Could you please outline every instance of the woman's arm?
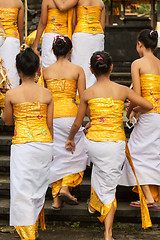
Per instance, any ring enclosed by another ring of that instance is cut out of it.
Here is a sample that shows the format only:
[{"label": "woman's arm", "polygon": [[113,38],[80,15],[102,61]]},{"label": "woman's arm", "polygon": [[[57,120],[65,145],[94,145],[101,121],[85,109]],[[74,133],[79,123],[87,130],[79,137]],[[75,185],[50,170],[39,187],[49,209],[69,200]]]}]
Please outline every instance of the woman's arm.
[{"label": "woman's arm", "polygon": [[[135,93],[136,92],[140,97],[141,95],[141,90],[140,81],[140,77],[139,60],[137,60],[133,62],[131,66],[131,73],[133,85],[133,89]],[[129,117],[130,114],[135,106],[135,104],[131,102],[127,113],[127,117]]]},{"label": "woman's arm", "polygon": [[5,99],[5,106],[3,114],[3,120],[6,126],[7,125],[13,125],[13,109],[10,98],[10,90],[6,92]]},{"label": "woman's arm", "polygon": [[73,153],[75,149],[75,147],[74,138],[79,129],[82,124],[87,108],[88,104],[87,103],[87,97],[86,90],[82,95],[76,118],[71,128],[66,144],[66,149],[72,152]]},{"label": "woman's arm", "polygon": [[55,3],[57,8],[61,11],[66,11],[74,7],[78,2],[78,0],[54,0]]},{"label": "woman's arm", "polygon": [[100,19],[101,25],[103,30],[105,30],[105,6],[102,10]]},{"label": "woman's arm", "polygon": [[48,103],[47,112],[47,125],[49,130],[52,137],[53,139],[53,118],[54,104],[53,99],[51,94],[51,100],[49,104]]},{"label": "woman's arm", "polygon": [[86,80],[84,71],[82,67],[79,67],[79,72],[77,84],[78,94],[79,92],[79,97],[81,97],[83,93],[86,88]]},{"label": "woman's arm", "polygon": [[21,6],[19,9],[17,22],[18,26],[18,30],[20,39],[20,47],[23,43],[24,31],[23,26],[24,28],[24,8],[22,3]]},{"label": "woman's arm", "polygon": [[39,23],[37,30],[37,32],[35,40],[33,44],[32,50],[33,49],[36,53],[38,45],[41,37],[45,28],[47,24],[48,16],[48,5],[46,1],[44,0],[43,0],[41,8],[41,15]]},{"label": "woman's arm", "polygon": [[147,100],[139,95],[129,88],[126,87],[127,91],[127,95],[126,98],[128,98],[132,103],[133,101],[134,106],[138,106],[139,107],[135,107],[134,110],[134,111],[138,112],[136,111],[142,111],[144,113],[149,111],[153,109],[153,104],[151,103]]},{"label": "woman's arm", "polygon": [[77,23],[77,10],[76,6],[73,10],[72,24],[72,32],[73,34]]}]

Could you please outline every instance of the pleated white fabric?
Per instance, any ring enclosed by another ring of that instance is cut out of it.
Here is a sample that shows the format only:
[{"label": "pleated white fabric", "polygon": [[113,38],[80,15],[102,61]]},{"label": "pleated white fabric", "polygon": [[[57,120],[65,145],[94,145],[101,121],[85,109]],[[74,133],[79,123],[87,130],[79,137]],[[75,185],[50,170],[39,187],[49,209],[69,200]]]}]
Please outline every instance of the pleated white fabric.
[{"label": "pleated white fabric", "polygon": [[84,69],[86,78],[86,88],[88,88],[93,85],[96,81],[96,80],[95,76],[91,73],[90,68],[90,59],[92,55],[95,51],[100,51],[104,50],[104,34],[96,34],[84,33],[76,32],[78,33],[74,33],[72,37],[73,49],[71,57],[71,62],[75,64],[79,65]]},{"label": "pleated white fabric", "polygon": [[51,164],[50,175],[50,183],[52,183],[63,178],[63,177],[67,176],[71,174],[78,173],[84,171],[86,168],[88,156],[86,154],[84,146],[84,142],[85,136],[83,132],[83,128],[81,127],[77,134],[75,136],[74,141],[75,139],[75,144],[76,146],[74,154],[73,154],[69,151],[66,150],[65,146],[70,130],[75,118],[73,117],[63,117],[61,118],[54,118],[53,120],[54,132],[53,155],[54,159]]},{"label": "pleated white fabric", "polygon": [[30,143],[11,145],[10,170],[11,192],[10,215],[10,226],[26,226],[35,224],[41,210],[42,210],[45,200],[45,195],[48,187],[49,181],[49,171],[52,158],[53,143],[42,143],[30,142]]},{"label": "pleated white fabric", "polygon": [[92,169],[91,184],[92,187],[103,204],[107,204],[112,203],[115,197],[116,189],[117,186],[121,177],[122,172],[122,168],[125,160],[125,143],[124,141],[112,142],[107,141],[97,142],[86,139],[85,141],[86,145],[87,153],[89,156],[93,165]]},{"label": "pleated white fabric", "polygon": [[11,83],[11,88],[14,88],[18,86],[20,81],[16,67],[16,56],[20,51],[20,40],[16,38],[12,37],[7,37],[4,43],[0,48],[0,56],[3,60],[3,66],[7,69],[5,70],[9,70],[8,74],[7,75]]},{"label": "pleated white fabric", "polygon": [[[132,158],[136,173],[138,180],[140,185],[160,185],[160,114],[156,113],[147,113],[143,114],[139,117],[138,124],[134,128],[131,134],[128,145]],[[131,186],[137,185],[133,173],[129,164],[126,159],[122,174],[120,185]]]},{"label": "pleated white fabric", "polygon": [[42,68],[45,68],[56,62],[57,60],[56,56],[54,54],[52,49],[53,43],[54,38],[58,35],[61,35],[57,33],[44,33],[42,41],[42,59],[41,57],[42,61]]}]

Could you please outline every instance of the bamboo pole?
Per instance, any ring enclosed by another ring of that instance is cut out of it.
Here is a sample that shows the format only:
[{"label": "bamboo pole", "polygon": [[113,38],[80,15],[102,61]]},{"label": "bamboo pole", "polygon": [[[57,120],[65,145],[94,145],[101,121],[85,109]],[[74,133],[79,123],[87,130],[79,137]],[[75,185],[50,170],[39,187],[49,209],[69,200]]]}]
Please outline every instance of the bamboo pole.
[{"label": "bamboo pole", "polygon": [[27,35],[27,19],[28,21],[27,15],[28,7],[27,0],[25,0],[25,41],[26,43]]}]

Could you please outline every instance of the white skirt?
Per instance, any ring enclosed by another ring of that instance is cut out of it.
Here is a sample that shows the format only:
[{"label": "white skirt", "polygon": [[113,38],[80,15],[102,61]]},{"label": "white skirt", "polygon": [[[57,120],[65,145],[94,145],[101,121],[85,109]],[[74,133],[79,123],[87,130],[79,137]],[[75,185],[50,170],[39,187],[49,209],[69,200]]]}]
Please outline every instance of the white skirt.
[{"label": "white skirt", "polygon": [[41,56],[42,62],[42,68],[45,68],[56,62],[57,60],[56,56],[54,54],[52,49],[53,43],[54,38],[58,35],[61,35],[58,33],[44,33],[42,41],[42,58]]},{"label": "white skirt", "polygon": [[51,164],[50,175],[50,183],[52,183],[63,178],[63,177],[67,176],[71,174],[78,173],[83,171],[86,169],[87,161],[88,158],[85,151],[84,146],[84,142],[85,136],[83,132],[83,128],[81,127],[78,132],[75,136],[74,141],[75,139],[75,151],[73,155],[70,151],[66,150],[65,145],[72,125],[75,119],[74,117],[63,117],[61,118],[54,118],[53,121],[54,130],[53,151],[53,155],[54,159]]},{"label": "white skirt", "polygon": [[88,88],[93,85],[96,81],[96,80],[95,76],[91,73],[90,68],[90,59],[92,55],[95,51],[100,51],[104,50],[104,34],[95,34],[85,33],[81,33],[77,32],[79,33],[74,33],[72,37],[73,49],[71,57],[71,62],[75,64],[79,65],[84,69],[86,78],[86,88]]},{"label": "white skirt", "polygon": [[14,88],[18,86],[20,81],[16,67],[16,56],[20,51],[20,40],[16,38],[12,37],[7,37],[4,43],[0,48],[0,56],[3,60],[3,66],[7,69],[5,70],[9,70],[8,74],[7,74],[9,81],[10,79],[11,84],[11,88]]},{"label": "white skirt", "polygon": [[87,153],[89,156],[93,164],[91,180],[91,185],[94,190],[102,203],[105,204],[109,204],[113,202],[115,197],[116,189],[117,186],[121,177],[123,165],[125,160],[125,147],[126,143],[124,141],[112,142],[107,141],[97,142],[86,139],[86,145]]},{"label": "white skirt", "polygon": [[11,145],[10,170],[11,193],[10,212],[10,226],[26,226],[35,224],[38,217],[43,207],[45,200],[45,195],[48,187],[49,181],[49,174],[50,164],[52,159],[53,143],[42,143],[30,142],[30,143]]},{"label": "white skirt", "polygon": [[[138,124],[134,128],[131,134],[128,145],[131,155],[135,169],[136,174],[140,185],[160,185],[160,114],[156,113],[147,113],[143,114],[139,117]],[[136,181],[130,166],[126,159],[125,163],[120,184],[126,186],[133,186],[137,185]]]}]

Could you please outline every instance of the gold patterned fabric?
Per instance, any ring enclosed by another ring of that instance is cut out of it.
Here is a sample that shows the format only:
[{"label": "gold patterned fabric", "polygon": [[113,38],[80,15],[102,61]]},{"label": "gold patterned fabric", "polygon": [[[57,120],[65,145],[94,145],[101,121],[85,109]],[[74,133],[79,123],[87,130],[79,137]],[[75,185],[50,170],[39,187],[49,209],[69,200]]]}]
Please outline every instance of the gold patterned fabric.
[{"label": "gold patterned fabric", "polygon": [[2,24],[4,28],[8,38],[9,37],[19,38],[18,25],[17,26],[18,10],[19,12],[18,8],[0,8],[0,21]]},{"label": "gold patterned fabric", "polygon": [[45,29],[45,33],[58,33],[62,35],[67,35],[68,33],[68,13],[67,11],[63,12],[62,12],[57,9],[49,9],[48,12],[48,16],[47,25]]},{"label": "gold patterned fabric", "polygon": [[77,186],[82,182],[83,178],[84,172],[79,172],[81,173],[77,173],[69,175],[65,177],[64,178],[57,181],[51,184],[52,186],[52,195],[54,199],[58,194],[62,186],[76,187]]},{"label": "gold patterned fabric", "polygon": [[143,97],[153,104],[153,109],[147,113],[154,113],[152,112],[159,113],[160,113],[160,75],[147,74],[143,74],[140,76],[141,88],[141,93],[142,97]]},{"label": "gold patterned fabric", "polygon": [[123,116],[124,102],[119,100],[114,100],[111,98],[96,98],[88,101],[89,109],[90,109],[91,129],[90,127],[86,136],[89,139],[95,141],[116,141],[116,142],[120,140],[125,141],[126,137],[125,136],[123,124]]},{"label": "gold patterned fabric", "polygon": [[29,142],[53,142],[51,135],[48,128],[46,120],[47,106],[46,104],[42,104],[39,102],[23,102],[25,103],[15,104],[13,106],[13,113],[15,121],[15,126],[14,135],[12,140],[12,144],[19,144]]},{"label": "gold patterned fabric", "polygon": [[75,102],[77,87],[77,82],[76,80],[66,79],[47,79],[49,80],[45,80],[47,87],[51,92],[53,97],[54,103],[54,112],[53,116],[54,118],[65,117],[75,117],[77,113],[77,106]]},{"label": "gold patterned fabric", "polygon": [[21,238],[21,239],[26,240],[35,240],[38,234],[38,230],[39,222],[40,220],[41,228],[42,230],[46,230],[45,222],[44,211],[44,206],[35,224],[34,225],[26,226],[15,226],[15,228],[17,232]]},{"label": "gold patterned fabric", "polygon": [[4,105],[5,93],[1,93],[0,91],[0,108],[4,108]]},{"label": "gold patterned fabric", "polygon": [[97,211],[101,213],[101,217],[98,217],[98,219],[102,222],[104,221],[107,215],[111,209],[112,205],[112,203],[115,209],[115,212],[117,208],[117,204],[116,197],[113,202],[109,204],[103,204],[100,200],[93,188],[91,186],[90,202],[91,207],[92,207]]},{"label": "gold patterned fabric", "polygon": [[[87,138],[93,141],[116,141],[116,142],[120,140],[126,141],[126,156],[129,163],[136,179],[141,206],[141,210],[142,226],[144,229],[152,226],[152,225],[148,209],[144,195],[140,186],[137,178],[132,160],[127,143],[123,126],[123,114],[124,102],[119,100],[113,100],[113,98],[96,98],[88,101],[91,117],[90,116],[91,122],[91,127],[88,131],[87,135],[86,136]],[[100,205],[102,207],[98,207],[95,203],[95,200],[92,202],[91,200],[91,206],[101,213],[100,221],[103,221],[110,210],[112,203],[111,204],[106,206]],[[99,206],[99,201],[101,200],[96,200],[98,202],[98,206]],[[92,192],[90,193],[93,193],[93,189]]]},{"label": "gold patterned fabric", "polygon": [[101,7],[83,6],[78,6],[77,9],[77,23],[76,27],[74,31],[74,33],[79,32],[95,34],[100,33],[104,33],[104,32],[101,25],[100,20],[101,13],[102,9]]}]

